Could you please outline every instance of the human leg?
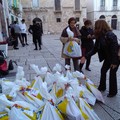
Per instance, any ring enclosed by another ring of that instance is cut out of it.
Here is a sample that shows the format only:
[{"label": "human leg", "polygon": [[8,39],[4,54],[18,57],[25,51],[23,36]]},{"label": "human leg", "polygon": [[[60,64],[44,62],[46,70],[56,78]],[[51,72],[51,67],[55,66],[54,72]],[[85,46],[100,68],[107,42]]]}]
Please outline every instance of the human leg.
[{"label": "human leg", "polygon": [[78,60],[80,59],[74,59],[73,57],[72,61],[73,59],[74,71],[79,71],[79,65]]},{"label": "human leg", "polygon": [[27,34],[25,32],[24,35],[26,45],[28,45],[27,38]]},{"label": "human leg", "polygon": [[23,47],[25,45],[24,42],[24,35],[25,34],[21,33],[22,43]]},{"label": "human leg", "polygon": [[65,65],[69,65],[70,67],[70,58],[65,58]]},{"label": "human leg", "polygon": [[108,60],[105,60],[103,63],[101,70],[100,81],[100,83],[98,89],[101,91],[105,91],[106,89],[106,74],[109,68],[110,68],[110,64]]},{"label": "human leg", "polygon": [[23,40],[21,34],[20,33],[16,33],[18,34],[18,39],[19,37],[20,42],[22,45],[23,47],[24,45]]},{"label": "human leg", "polygon": [[80,61],[79,69],[81,73],[82,71],[82,69],[85,62],[85,57],[83,56]]},{"label": "human leg", "polygon": [[113,95],[113,96],[117,94],[117,78],[116,73],[118,69],[119,64],[118,66],[117,64],[117,67],[113,69],[114,68],[110,68],[109,81],[109,95]]},{"label": "human leg", "polygon": [[41,50],[41,35],[38,39],[39,50]]},{"label": "human leg", "polygon": [[91,57],[89,57],[88,59],[87,57],[86,64],[86,68],[85,69],[89,71],[91,71],[89,68],[90,63],[91,61]]}]

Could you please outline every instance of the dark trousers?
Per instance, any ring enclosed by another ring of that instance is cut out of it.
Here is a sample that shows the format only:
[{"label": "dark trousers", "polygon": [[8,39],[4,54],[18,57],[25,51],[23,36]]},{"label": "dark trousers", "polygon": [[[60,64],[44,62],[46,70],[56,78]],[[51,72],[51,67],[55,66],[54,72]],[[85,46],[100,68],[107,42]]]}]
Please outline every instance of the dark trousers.
[{"label": "dark trousers", "polygon": [[16,48],[18,45],[18,39],[16,39],[16,38],[15,34],[11,36],[11,41],[14,48]]},{"label": "dark trousers", "polygon": [[27,34],[25,33],[21,33],[21,35],[23,40],[23,44],[26,43],[27,45]]},{"label": "dark trousers", "polygon": [[18,45],[18,39],[15,39],[13,42],[13,46],[15,49]]},{"label": "dark trousers", "polygon": [[33,35],[33,41],[35,45],[36,50],[37,48],[37,42],[40,49],[41,47],[41,36],[37,36]]},{"label": "dark trousers", "polygon": [[118,66],[117,64],[117,67],[113,69],[114,68],[110,68],[111,65],[109,60],[104,60],[101,70],[100,83],[99,88],[104,90],[105,88],[106,90],[106,74],[109,69],[110,69],[109,78],[109,94],[113,94],[111,95],[117,94],[117,78],[116,73],[118,69],[119,64]]},{"label": "dark trousers", "polygon": [[70,65],[70,60],[72,59],[74,67],[75,72],[76,70],[79,71],[79,66],[78,59],[73,58],[69,59],[71,58],[66,58],[65,61],[65,65]]},{"label": "dark trousers", "polygon": [[15,35],[18,42],[18,37],[19,39],[21,44],[23,45],[23,40],[20,33],[15,33]]},{"label": "dark trousers", "polygon": [[90,68],[89,67],[91,61],[91,57],[90,57],[86,59],[86,68]]}]

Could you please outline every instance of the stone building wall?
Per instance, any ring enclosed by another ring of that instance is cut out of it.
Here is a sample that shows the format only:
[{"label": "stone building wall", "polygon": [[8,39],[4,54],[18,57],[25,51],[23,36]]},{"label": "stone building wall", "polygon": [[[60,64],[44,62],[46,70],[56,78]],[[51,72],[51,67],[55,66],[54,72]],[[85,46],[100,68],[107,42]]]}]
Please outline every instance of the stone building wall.
[{"label": "stone building wall", "polygon": [[[54,0],[39,0],[39,7],[37,8],[33,8],[32,6],[32,2],[31,2],[28,0],[22,0],[23,12],[23,17],[26,21],[27,26],[29,27],[30,24],[32,24],[32,20],[36,17],[40,18],[41,19],[43,24],[43,28],[44,34],[51,33],[61,33],[61,32],[67,25],[68,19],[71,17],[75,17],[79,18],[79,22],[76,24],[79,24],[81,27],[83,24],[83,19],[86,18],[86,0],[80,0],[80,11],[75,11],[75,5],[74,1],[76,0],[61,0],[61,11],[55,11]],[[57,17],[58,18],[61,18],[61,22],[56,22]]]}]

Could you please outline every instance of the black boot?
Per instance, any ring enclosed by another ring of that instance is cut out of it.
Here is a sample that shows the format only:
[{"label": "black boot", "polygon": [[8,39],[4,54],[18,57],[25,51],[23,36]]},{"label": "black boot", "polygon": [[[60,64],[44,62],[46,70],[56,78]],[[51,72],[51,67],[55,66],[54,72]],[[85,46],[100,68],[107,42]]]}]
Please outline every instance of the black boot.
[{"label": "black boot", "polygon": [[84,63],[80,63],[79,68],[80,68],[80,72],[84,73],[82,71],[82,66],[83,68]]},{"label": "black boot", "polygon": [[37,47],[37,43],[35,43],[35,49],[33,50],[38,50]]}]

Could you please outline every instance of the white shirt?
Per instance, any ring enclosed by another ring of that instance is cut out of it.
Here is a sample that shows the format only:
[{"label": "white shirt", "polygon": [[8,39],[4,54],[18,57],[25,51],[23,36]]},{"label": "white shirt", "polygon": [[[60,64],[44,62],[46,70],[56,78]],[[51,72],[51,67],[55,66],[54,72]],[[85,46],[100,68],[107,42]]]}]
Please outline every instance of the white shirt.
[{"label": "white shirt", "polygon": [[27,29],[26,24],[25,23],[21,23],[20,25],[21,33],[26,33]]}]

